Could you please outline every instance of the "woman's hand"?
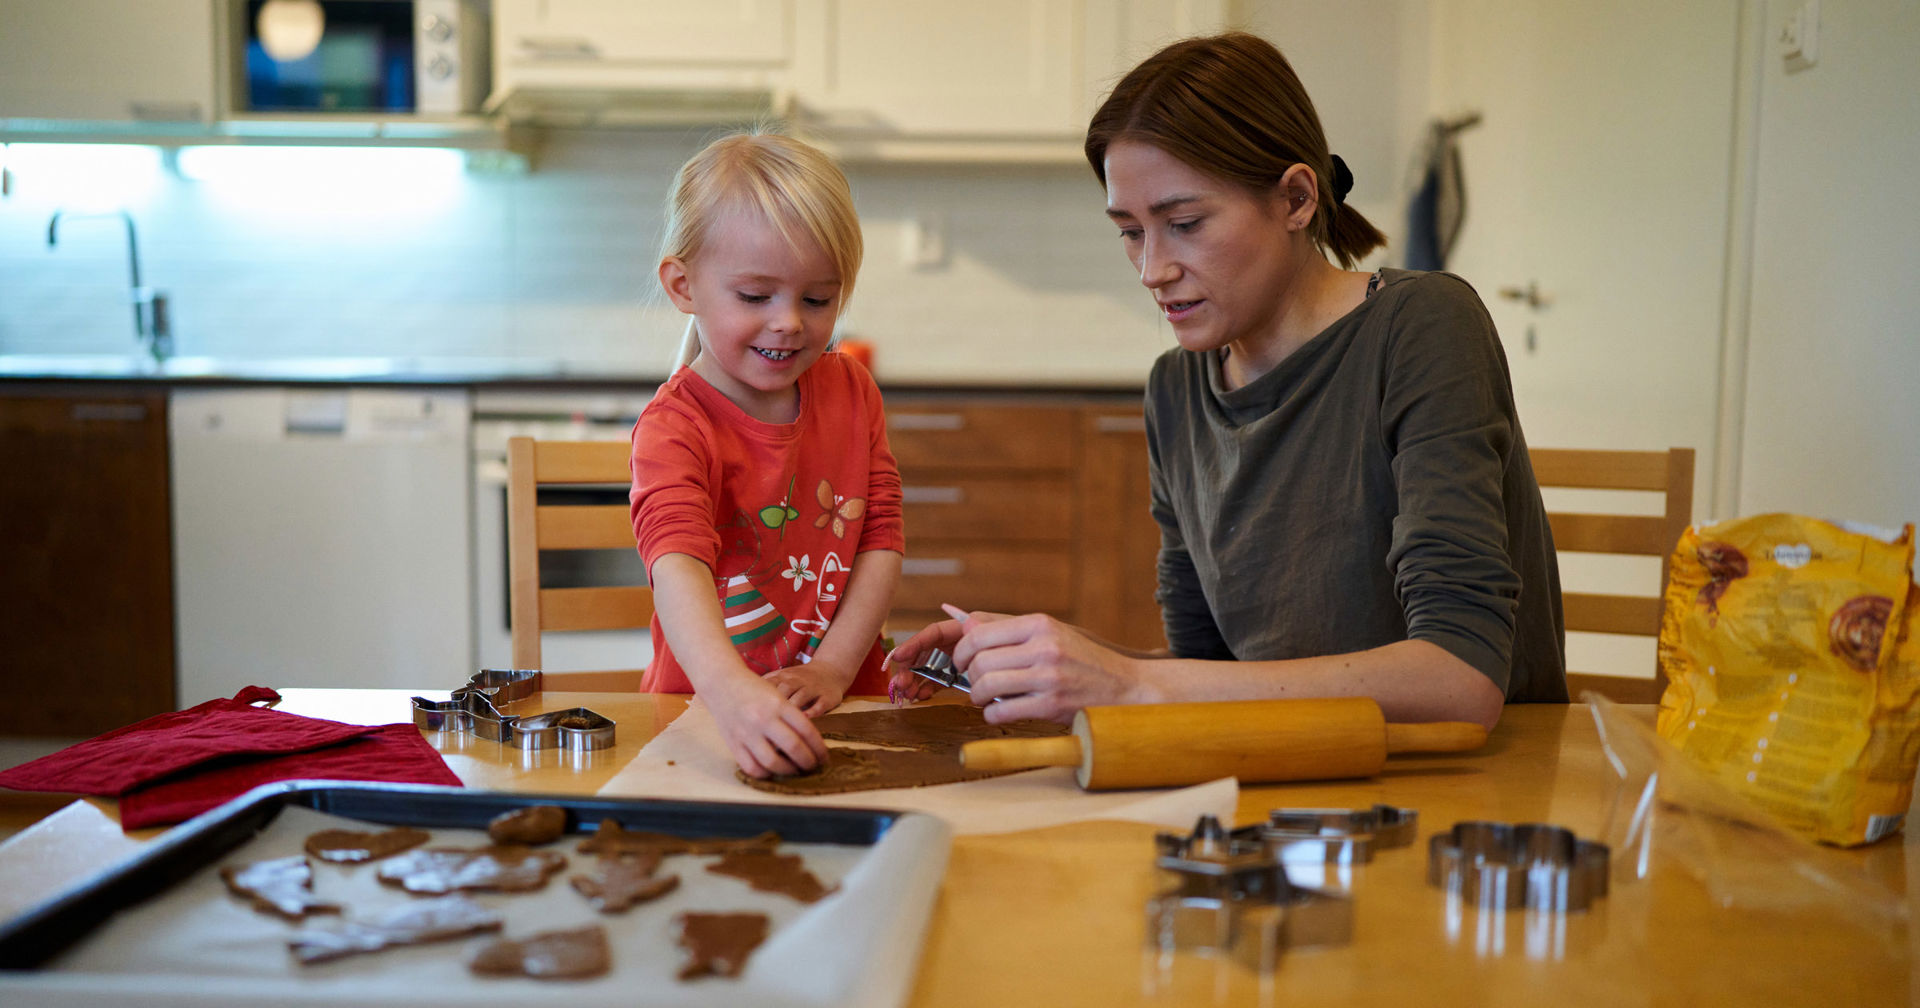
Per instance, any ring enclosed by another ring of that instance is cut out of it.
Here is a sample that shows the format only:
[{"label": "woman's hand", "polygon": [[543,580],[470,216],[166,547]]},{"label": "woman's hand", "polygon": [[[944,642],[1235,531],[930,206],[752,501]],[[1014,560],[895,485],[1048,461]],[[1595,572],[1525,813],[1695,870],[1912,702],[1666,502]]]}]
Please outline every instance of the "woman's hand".
[{"label": "woman's hand", "polygon": [[845,691],[854,676],[841,669],[830,668],[817,659],[807,664],[791,666],[774,671],[763,678],[781,695],[810,718],[829,712],[839,705],[845,698]]},{"label": "woman's hand", "polygon": [[941,688],[936,683],[912,673],[911,669],[922,663],[934,649],[942,650],[952,656],[968,627],[1010,617],[1001,614],[986,612],[967,613],[955,607],[943,604],[942,608],[953,617],[929,625],[892,649],[886,656],[884,667],[892,670],[889,682],[889,694],[896,704],[902,702],[917,702],[929,698]]},{"label": "woman's hand", "polygon": [[729,752],[744,773],[755,778],[792,775],[822,766],[828,755],[824,741],[806,714],[766,678],[734,675],[708,687],[705,698]]},{"label": "woman's hand", "polygon": [[994,724],[1035,717],[1066,722],[1082,707],[1106,704],[1151,702],[1154,698],[1137,659],[1114,650],[1075,627],[1040,613],[987,620],[969,619],[953,653],[956,665],[968,672],[973,703],[986,706],[986,719]]}]

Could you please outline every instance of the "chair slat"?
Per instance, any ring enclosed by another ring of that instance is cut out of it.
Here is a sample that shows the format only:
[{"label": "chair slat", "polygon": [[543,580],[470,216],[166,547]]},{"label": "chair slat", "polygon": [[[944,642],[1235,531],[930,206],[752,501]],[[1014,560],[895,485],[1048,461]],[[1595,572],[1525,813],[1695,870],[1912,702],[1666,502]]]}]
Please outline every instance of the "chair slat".
[{"label": "chair slat", "polygon": [[1643,635],[1658,635],[1662,610],[1662,599],[1652,597],[1609,595],[1563,591],[1562,597],[1565,629],[1575,631]]},{"label": "chair slat", "polygon": [[1528,452],[1537,481],[1542,486],[1581,488],[1664,491],[1669,487],[1668,452],[1656,452],[1558,449],[1534,449]]},{"label": "chair slat", "polygon": [[540,549],[634,549],[636,544],[628,507],[620,505],[544,505],[536,508],[537,536]]},{"label": "chair slat", "polygon": [[629,466],[631,446],[623,442],[536,442],[534,448],[535,482],[541,484],[574,484],[627,483],[631,478]]},{"label": "chair slat", "polygon": [[539,591],[543,630],[597,630],[643,628],[648,626],[653,611],[651,590],[647,587],[544,588]]},{"label": "chair slat", "polygon": [[1548,515],[1556,552],[1587,552],[1659,556],[1666,557],[1677,541],[1677,537],[1670,539],[1666,519],[1661,516],[1611,515],[1553,512]]}]

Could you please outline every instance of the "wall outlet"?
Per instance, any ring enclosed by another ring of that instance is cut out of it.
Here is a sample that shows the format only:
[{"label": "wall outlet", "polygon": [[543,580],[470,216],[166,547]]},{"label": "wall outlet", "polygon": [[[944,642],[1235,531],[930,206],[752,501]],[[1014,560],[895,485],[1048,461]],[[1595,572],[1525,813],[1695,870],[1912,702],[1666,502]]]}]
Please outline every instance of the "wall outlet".
[{"label": "wall outlet", "polygon": [[904,264],[914,269],[936,269],[945,265],[947,258],[947,220],[943,213],[923,213],[907,219],[904,226],[902,251]]},{"label": "wall outlet", "polygon": [[1792,72],[1808,69],[1816,64],[1818,56],[1819,16],[1819,0],[1804,0],[1781,25],[1778,40],[1786,70]]}]

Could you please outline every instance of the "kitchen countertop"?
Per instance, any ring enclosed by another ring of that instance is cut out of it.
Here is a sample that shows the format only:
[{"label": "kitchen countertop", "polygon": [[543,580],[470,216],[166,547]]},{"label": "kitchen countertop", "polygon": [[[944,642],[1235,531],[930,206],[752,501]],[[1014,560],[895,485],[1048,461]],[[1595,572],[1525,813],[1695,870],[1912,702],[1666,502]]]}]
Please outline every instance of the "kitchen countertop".
[{"label": "kitchen countertop", "polygon": [[[632,364],[591,365],[557,359],[490,357],[281,357],[259,358],[179,356],[160,362],[135,354],[0,354],[0,382],[114,382],[180,387],[262,384],[279,385],[487,386],[492,387],[555,388],[659,386],[667,373]],[[876,378],[887,392],[951,392],[1096,394],[1121,393],[1137,398],[1141,383],[1082,382],[1044,378],[1014,385],[1003,379],[960,375],[892,379],[883,372]]]},{"label": "kitchen countertop", "polygon": [[[1510,706],[1484,748],[1474,753],[1400,757],[1373,778],[1242,788],[1237,820],[1260,822],[1273,807],[1353,808],[1384,802],[1418,809],[1421,837],[1410,847],[1380,851],[1369,864],[1329,867],[1329,885],[1352,893],[1355,930],[1345,946],[1288,951],[1267,980],[1240,963],[1183,956],[1164,964],[1143,955],[1143,907],[1159,883],[1152,865],[1154,827],[1134,823],[1085,822],[1027,832],[956,837],[909,1004],[918,1008],[996,1004],[1208,1005],[1363,1004],[1593,1005],[1597,1008],[1700,1004],[1911,1004],[1920,990],[1915,972],[1920,928],[1880,925],[1832,892],[1815,908],[1787,905],[1807,884],[1782,864],[1759,880],[1772,906],[1723,905],[1664,854],[1677,836],[1662,834],[1649,878],[1629,878],[1633,858],[1618,851],[1610,893],[1585,912],[1564,915],[1485,911],[1452,903],[1425,881],[1426,837],[1464,819],[1552,822],[1594,837],[1613,799],[1612,772],[1585,704]],[[685,697],[602,693],[542,695],[525,701],[531,711],[583,704],[620,723],[619,745],[582,763],[454,736],[432,736],[454,770],[470,788],[591,794],[685,708]],[[111,800],[77,801],[0,846],[0,919],[21,911],[66,885],[136,851],[154,834],[122,834]],[[287,690],[280,709],[363,724],[406,720],[410,690]],[[1835,861],[1912,902],[1920,885],[1920,839],[1912,832],[1865,848],[1828,852]],[[1629,717],[1651,720],[1652,707],[1624,708]]]}]

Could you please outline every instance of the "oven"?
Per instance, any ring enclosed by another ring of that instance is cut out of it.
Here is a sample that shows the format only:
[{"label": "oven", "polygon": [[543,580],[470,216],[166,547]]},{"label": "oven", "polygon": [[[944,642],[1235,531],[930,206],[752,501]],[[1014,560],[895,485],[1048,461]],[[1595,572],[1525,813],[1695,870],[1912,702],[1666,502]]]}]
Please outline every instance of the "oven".
[{"label": "oven", "polygon": [[[506,519],[507,440],[522,435],[545,440],[628,440],[639,412],[650,398],[649,392],[501,392],[483,390],[475,394],[473,418],[474,616],[476,658],[481,668],[511,668]],[[544,666],[556,670],[642,669],[652,660],[651,642],[645,630],[628,631],[585,631],[548,634],[542,643]],[[542,558],[542,587],[572,587],[619,581],[633,584],[644,580],[644,567],[637,553],[600,550],[550,553]],[[542,489],[542,503],[626,504],[629,490],[625,484]]]}]

